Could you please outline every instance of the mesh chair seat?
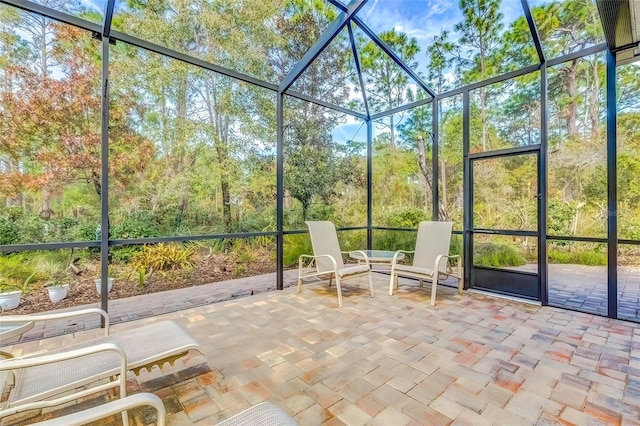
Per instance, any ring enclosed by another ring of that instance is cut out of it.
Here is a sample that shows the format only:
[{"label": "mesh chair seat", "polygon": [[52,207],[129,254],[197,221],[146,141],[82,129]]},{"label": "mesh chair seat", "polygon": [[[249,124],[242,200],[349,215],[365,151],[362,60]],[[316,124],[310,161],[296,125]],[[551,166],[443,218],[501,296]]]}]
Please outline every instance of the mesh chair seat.
[{"label": "mesh chair seat", "polygon": [[271,403],[263,402],[249,408],[241,412],[218,424],[217,426],[297,426],[297,424],[287,413],[277,406]]}]

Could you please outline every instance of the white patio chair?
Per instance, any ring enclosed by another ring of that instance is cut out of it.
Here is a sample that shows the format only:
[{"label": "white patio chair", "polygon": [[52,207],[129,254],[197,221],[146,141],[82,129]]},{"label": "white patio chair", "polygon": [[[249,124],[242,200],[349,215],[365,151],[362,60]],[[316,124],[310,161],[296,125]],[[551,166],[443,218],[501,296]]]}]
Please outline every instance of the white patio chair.
[{"label": "white patio chair", "polygon": [[[24,372],[31,368],[47,368],[50,372],[50,382],[59,382],[58,377],[65,378],[70,367],[83,371],[83,365],[94,363],[100,364],[110,357],[116,360],[119,364],[119,374],[114,376],[109,372],[93,376],[94,380],[102,379],[103,384],[87,389],[73,391],[76,387],[76,383],[68,382],[66,386],[58,386],[59,395],[18,405],[7,402],[0,404],[0,418],[8,416],[29,410],[52,407],[67,402],[75,400],[96,392],[119,387],[119,399],[67,415],[36,423],[40,426],[66,426],[83,425],[121,412],[124,425],[128,425],[128,415],[127,410],[142,405],[149,405],[157,409],[157,426],[165,426],[166,411],[162,402],[157,396],[149,393],[140,393],[126,397],[126,382],[127,360],[126,355],[123,350],[113,343],[103,343],[93,346],[64,352],[59,354],[34,356],[26,358],[14,357],[0,361],[0,377],[11,383],[8,388],[10,395],[15,387],[19,388],[24,376]],[[0,389],[4,388],[4,380],[0,380]]]},{"label": "white patio chair", "polygon": [[[463,289],[461,259],[459,255],[450,256],[449,252],[453,222],[442,222],[424,221],[419,224],[415,250],[411,251],[397,250],[392,261],[389,291],[389,295],[393,294],[394,287],[398,288],[398,276],[417,278],[422,288],[424,280],[432,281],[431,300],[431,306],[435,306],[437,288],[439,276],[446,278],[450,276],[455,277],[458,282],[458,290],[461,294]],[[411,265],[398,263],[398,257],[400,253],[413,253],[413,261]],[[457,266],[455,274],[449,266],[448,259],[457,259]]]},{"label": "white patio chair", "polygon": [[[300,255],[299,261],[298,293],[302,292],[302,279],[310,277],[315,277],[321,275],[329,275],[329,286],[331,286],[332,280],[335,276],[339,307],[343,306],[341,287],[342,280],[364,276],[368,276],[371,297],[375,297],[369,261],[365,252],[359,251],[363,257],[365,263],[345,266],[343,260],[342,255],[349,252],[341,252],[335,227],[333,223],[329,221],[307,221],[306,223],[309,229],[314,255]],[[315,268],[315,272],[311,272]]]},{"label": "white patio chair", "polygon": [[[126,382],[127,360],[125,352],[114,343],[102,343],[88,347],[71,350],[55,354],[42,354],[37,356],[5,358],[0,360],[0,394],[9,392],[8,400],[0,403],[0,419],[7,416],[34,409],[50,408],[100,391],[118,387],[120,398],[126,397]],[[103,381],[89,389],[82,389],[75,378],[76,372],[90,376],[91,381]],[[38,395],[30,398],[23,398],[24,389],[35,389]],[[107,363],[111,368],[97,369],[98,373],[89,368],[85,370],[85,366],[101,365]],[[33,381],[33,376],[29,374],[32,370],[46,371],[49,373],[39,375],[36,382]],[[127,412],[122,410],[123,424],[128,425]]]},{"label": "white patio chair", "polygon": [[[0,326],[4,323],[17,323],[43,321],[98,314],[105,319],[105,336],[86,340],[53,350],[44,352],[46,356],[63,355],[76,349],[91,348],[97,345],[108,343],[117,345],[126,355],[126,370],[139,374],[142,369],[151,370],[154,365],[160,367],[167,362],[172,364],[191,350],[204,354],[204,350],[192,336],[179,324],[173,321],[161,321],[110,334],[108,314],[99,308],[89,308],[81,310],[49,314],[0,316]],[[89,385],[86,390],[87,394],[102,390],[93,383],[105,377],[119,377],[122,373],[120,365],[113,356],[107,357],[103,355],[99,362],[71,360],[59,361],[54,369],[47,365],[35,365],[20,370],[20,380],[16,380],[8,400],[8,407],[17,407],[34,402],[38,402],[67,391]],[[31,358],[40,357],[42,353],[22,355],[21,360],[26,361]],[[0,369],[0,393],[3,386],[3,378],[8,374]],[[11,360],[0,361],[0,366]]]}]

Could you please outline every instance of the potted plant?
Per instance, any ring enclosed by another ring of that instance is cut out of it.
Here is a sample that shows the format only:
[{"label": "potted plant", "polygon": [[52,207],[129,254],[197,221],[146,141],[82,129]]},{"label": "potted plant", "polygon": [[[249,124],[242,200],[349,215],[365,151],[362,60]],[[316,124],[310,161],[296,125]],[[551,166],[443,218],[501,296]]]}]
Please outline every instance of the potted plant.
[{"label": "potted plant", "polygon": [[[115,278],[113,273],[111,269],[109,269],[108,272],[107,292],[111,292]],[[101,294],[102,285],[101,284],[101,278],[98,278],[94,280],[98,294]]]},{"label": "potted plant", "polygon": [[56,303],[64,299],[67,295],[69,287],[68,279],[64,273],[57,273],[52,276],[46,284],[50,299],[52,303]]},{"label": "potted plant", "polygon": [[0,277],[0,311],[10,310],[18,307],[21,299],[22,292],[22,288],[16,284],[12,281],[6,278]]}]

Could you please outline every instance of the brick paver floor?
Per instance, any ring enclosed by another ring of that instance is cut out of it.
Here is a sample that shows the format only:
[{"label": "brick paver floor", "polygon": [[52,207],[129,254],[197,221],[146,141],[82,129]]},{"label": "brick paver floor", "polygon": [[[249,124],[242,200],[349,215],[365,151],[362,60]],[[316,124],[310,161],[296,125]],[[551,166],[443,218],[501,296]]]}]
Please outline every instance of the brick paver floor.
[{"label": "brick paver floor", "polygon": [[[467,292],[459,296],[452,288],[439,290],[436,307],[429,306],[429,285],[424,290],[404,280],[394,296],[387,295],[388,276],[375,274],[376,298],[369,298],[365,282],[359,287],[345,284],[344,308],[338,308],[335,290],[324,283],[309,283],[299,296],[294,287],[115,325],[112,332],[167,318],[182,322],[205,348],[206,356],[196,354],[128,380],[130,391],[149,390],[160,396],[167,406],[169,425],[211,425],[261,401],[270,401],[280,406],[303,425],[444,425],[613,424],[640,425],[640,325],[551,307],[542,307]],[[17,344],[12,350],[21,353],[61,346],[72,337],[65,336]],[[109,398],[103,394],[46,414],[52,416]],[[154,420],[151,410],[137,410],[132,416],[134,425]],[[33,422],[29,413],[9,420],[15,424]],[[97,331],[76,332],[75,339],[85,339]],[[100,424],[117,424],[114,418]]]}]

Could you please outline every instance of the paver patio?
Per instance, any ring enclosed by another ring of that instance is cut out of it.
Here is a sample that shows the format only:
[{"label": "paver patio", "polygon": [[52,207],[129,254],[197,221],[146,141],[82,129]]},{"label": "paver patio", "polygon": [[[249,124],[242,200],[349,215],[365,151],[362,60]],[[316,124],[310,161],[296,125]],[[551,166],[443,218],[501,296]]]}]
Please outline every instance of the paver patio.
[{"label": "paver patio", "polygon": [[[440,290],[436,307],[429,307],[429,290],[403,284],[394,296],[388,296],[387,275],[375,274],[376,298],[368,297],[366,287],[345,286],[345,307],[338,308],[334,288],[329,289],[324,282],[307,284],[301,296],[292,288],[189,309],[147,319],[114,325],[114,332],[144,323],[169,318],[182,322],[206,348],[206,357],[194,355],[137,377],[131,376],[128,382],[131,391],[152,390],[164,400],[171,425],[210,425],[263,400],[277,403],[303,425],[505,424],[613,424],[640,425],[640,325],[551,307],[542,307],[471,293],[457,295],[453,289]],[[15,345],[17,353],[59,347],[75,337],[68,335]],[[44,415],[51,416],[105,400],[109,396],[103,394]],[[138,424],[150,419],[150,410],[139,410],[132,416]],[[7,419],[16,424],[33,422],[24,415]],[[75,338],[90,338],[99,330],[77,332]],[[117,424],[115,417],[106,424]]]}]

